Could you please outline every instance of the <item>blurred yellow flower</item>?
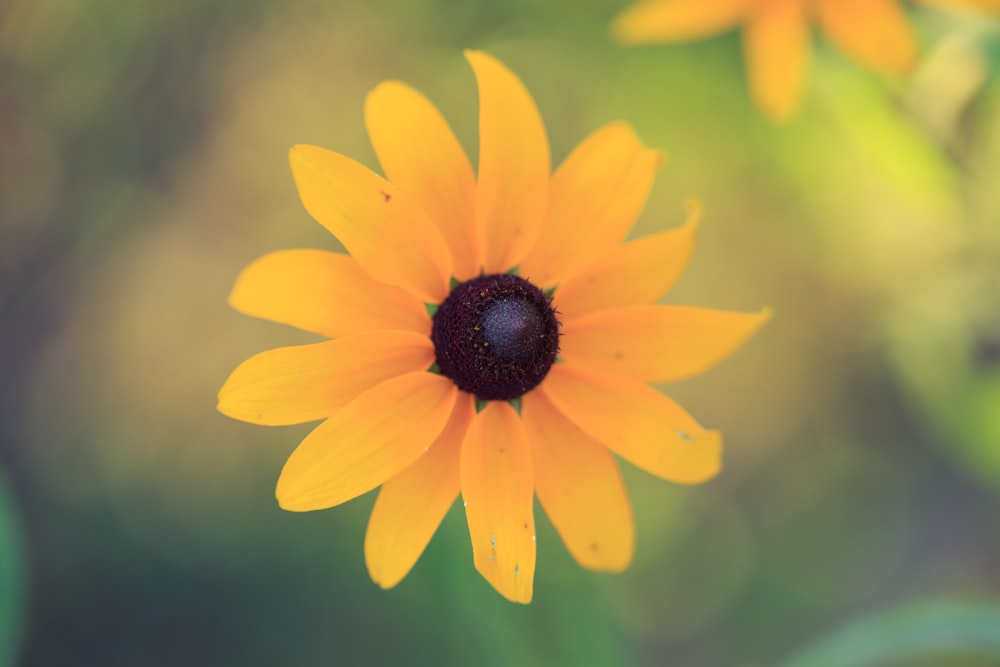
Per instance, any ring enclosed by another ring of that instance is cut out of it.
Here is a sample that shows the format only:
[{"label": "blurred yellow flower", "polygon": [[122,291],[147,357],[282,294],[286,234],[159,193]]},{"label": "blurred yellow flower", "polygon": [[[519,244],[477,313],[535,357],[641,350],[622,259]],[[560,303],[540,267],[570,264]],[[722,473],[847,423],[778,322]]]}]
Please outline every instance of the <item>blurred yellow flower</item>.
[{"label": "blurred yellow flower", "polygon": [[662,154],[644,147],[626,124],[616,122],[594,132],[551,175],[548,139],[538,109],[518,78],[485,52],[466,52],[478,82],[480,103],[480,159],[478,177],[445,120],[425,97],[395,80],[376,86],[366,100],[365,122],[386,179],[346,157],[316,147],[296,146],[290,153],[292,171],[305,209],[343,243],[351,255],[303,249],[266,254],[242,272],[231,296],[232,305],[243,313],[289,324],[334,340],[264,352],[238,366],[219,393],[219,410],[237,419],[270,426],[325,420],[291,453],[275,491],[281,507],[298,512],[332,507],[381,486],[365,539],[366,564],[374,581],[387,589],[400,581],[414,565],[459,493],[463,496],[476,569],[504,596],[522,604],[531,600],[535,565],[534,493],[577,562],[589,570],[622,571],[632,559],[634,526],[629,502],[612,451],[646,471],[675,482],[698,483],[715,475],[720,466],[721,437],[700,427],[683,409],[646,383],[676,381],[701,372],[733,351],[770,316],[655,304],[680,275],[692,247],[697,209],[688,225],[621,244],[644,205]]},{"label": "blurred yellow flower", "polygon": [[[897,75],[909,70],[916,56],[916,40],[898,0],[641,0],[620,14],[612,23],[612,31],[620,41],[630,44],[691,41],[721,33],[741,25],[748,81],[752,97],[760,110],[775,120],[787,120],[795,114],[804,90],[810,55],[810,23],[815,22],[830,41],[862,64],[883,73]],[[932,5],[1000,12],[1000,0],[918,0]]]}]

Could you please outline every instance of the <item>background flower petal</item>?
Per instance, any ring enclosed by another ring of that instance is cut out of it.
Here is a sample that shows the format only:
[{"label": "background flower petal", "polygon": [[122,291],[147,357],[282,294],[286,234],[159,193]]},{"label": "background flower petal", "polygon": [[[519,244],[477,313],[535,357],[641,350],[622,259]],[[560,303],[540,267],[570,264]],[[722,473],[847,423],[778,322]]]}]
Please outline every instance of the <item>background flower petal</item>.
[{"label": "background flower petal", "polygon": [[486,273],[501,273],[519,263],[536,242],[545,216],[551,166],[548,139],[540,114],[530,94],[519,79],[499,61],[482,51],[466,51],[466,57],[475,72],[479,93],[480,137],[478,181],[476,196],[476,218],[481,256]]},{"label": "background flower petal", "polygon": [[778,121],[788,120],[798,108],[805,86],[810,54],[810,39],[803,3],[799,0],[773,0],[767,3],[761,3],[758,9],[751,14],[743,30],[743,38],[750,92],[757,106],[767,115]]},{"label": "background flower petal", "polygon": [[228,416],[248,422],[267,425],[282,425],[302,423],[329,417],[364,391],[402,374],[426,370],[434,361],[434,346],[425,335],[404,331],[372,331],[316,344],[274,349],[256,355],[245,361],[234,370],[218,394],[218,409]]},{"label": "background flower petal", "polygon": [[608,449],[585,434],[558,411],[542,393],[534,392],[523,397],[523,423],[533,457],[535,490],[541,504],[569,551],[582,567],[598,571],[621,572],[629,566],[633,554],[635,529],[631,507],[617,464]]},{"label": "background flower petal", "polygon": [[356,497],[380,485],[418,460],[442,431],[452,411],[458,391],[451,381],[437,374],[421,372],[404,375],[389,380],[363,393],[310,433],[288,458],[277,484],[276,495],[281,507],[293,511],[306,511],[331,507]]},{"label": "background flower petal", "polygon": [[840,49],[863,64],[875,69],[891,74],[902,74],[913,64],[917,50],[915,38],[904,11],[897,0],[818,0],[815,6],[819,22],[826,36]]},{"label": "background flower petal", "polygon": [[476,568],[495,589],[511,601],[529,603],[532,597],[536,552],[533,512],[533,480],[531,455],[520,418],[507,402],[491,401],[473,420],[462,446],[461,465],[461,486]]},{"label": "background flower petal", "polygon": [[372,280],[350,255],[314,249],[297,249],[273,252],[258,259],[245,268],[237,280],[230,297],[230,305],[245,314],[286,324],[333,338],[361,331],[384,329],[401,329],[430,333],[430,321],[423,303],[408,291]]},{"label": "background flower petal", "polygon": [[623,374],[641,381],[651,383],[676,381],[702,373],[733,353],[772,315],[768,309],[752,314],[684,306],[662,305],[639,305],[597,312],[582,318],[564,321],[559,353],[568,361],[577,362],[598,370]]},{"label": "background flower petal", "polygon": [[655,42],[693,40],[713,35],[734,27],[746,12],[748,0],[645,0],[633,4],[616,17],[612,25],[612,32],[618,40],[628,44]]},{"label": "background flower petal", "polygon": [[420,205],[440,231],[451,252],[454,276],[463,281],[478,275],[479,265],[475,227],[475,176],[465,153],[445,119],[427,98],[406,84],[396,81],[382,82],[368,94],[365,106],[365,119],[371,141],[387,179],[405,192]]},{"label": "background flower petal", "polygon": [[365,538],[365,560],[371,579],[384,588],[391,588],[403,579],[417,561],[460,491],[460,462],[461,446],[475,412],[473,396],[460,392],[449,421],[428,452],[414,464],[383,484],[372,511]]},{"label": "background flower petal", "polygon": [[695,234],[700,218],[700,208],[695,202],[690,202],[688,222],[681,227],[650,235],[619,246],[570,275],[555,291],[554,304],[563,319],[570,319],[600,310],[627,305],[653,303],[667,293],[685,269],[693,249]]},{"label": "background flower petal", "polygon": [[717,432],[704,430],[677,404],[648,385],[627,377],[588,369],[579,364],[567,362],[554,365],[543,384],[537,389],[556,406],[563,415],[589,435],[638,467],[667,480],[683,483],[700,483],[714,476],[720,470],[721,438]]},{"label": "background flower petal", "polygon": [[659,151],[646,148],[626,122],[614,122],[595,131],[579,144],[560,166],[552,179],[547,217],[538,241],[521,264],[521,274],[541,286],[548,286],[556,283],[575,269],[607,251],[626,237],[645,205],[657,170],[662,163],[663,154]]},{"label": "background flower petal", "polygon": [[290,163],[302,202],[309,213],[338,239],[363,268],[377,281],[405,288],[427,303],[438,303],[447,295],[451,269],[450,253],[438,230],[416,203],[387,181],[359,163],[339,154],[313,146],[299,145],[290,151]]}]

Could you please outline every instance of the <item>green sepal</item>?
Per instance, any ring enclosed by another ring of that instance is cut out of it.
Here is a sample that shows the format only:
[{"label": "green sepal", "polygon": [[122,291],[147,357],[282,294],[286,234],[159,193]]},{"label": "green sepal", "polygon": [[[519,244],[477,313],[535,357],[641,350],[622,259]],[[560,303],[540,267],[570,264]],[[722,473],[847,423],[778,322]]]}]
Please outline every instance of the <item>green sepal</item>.
[{"label": "green sepal", "polygon": [[553,298],[556,288],[557,287],[553,286],[542,290],[543,295],[550,300]]},{"label": "green sepal", "polygon": [[519,265],[516,265],[511,268],[505,272],[506,274],[511,275],[515,275],[515,276],[519,275]]},{"label": "green sepal", "polygon": [[454,290],[454,289],[462,284],[462,282],[457,279],[453,276],[450,278],[449,287],[450,290]]},{"label": "green sepal", "polygon": [[519,416],[523,415],[522,414],[522,397],[518,397],[508,401],[509,403],[514,409]]},{"label": "green sepal", "polygon": [[428,372],[440,375],[441,373],[439,366],[435,361],[427,370],[427,372]]},{"label": "green sepal", "polygon": [[480,397],[475,397],[475,406],[477,414],[481,412],[486,408],[488,401],[484,399],[478,398]]},{"label": "green sepal", "polygon": [[425,303],[424,306],[429,316],[433,318],[439,308],[438,304]]}]

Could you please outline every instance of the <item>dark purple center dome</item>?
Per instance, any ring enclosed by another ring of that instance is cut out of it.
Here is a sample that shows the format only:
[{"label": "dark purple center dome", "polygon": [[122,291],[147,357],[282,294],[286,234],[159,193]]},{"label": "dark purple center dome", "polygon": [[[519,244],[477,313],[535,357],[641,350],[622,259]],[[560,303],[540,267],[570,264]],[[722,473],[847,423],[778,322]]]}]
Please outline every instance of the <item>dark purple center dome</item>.
[{"label": "dark purple center dome", "polygon": [[511,274],[483,275],[456,286],[434,314],[431,338],[435,347],[437,365],[443,375],[451,379],[459,388],[483,400],[512,400],[535,388],[544,378],[555,360],[558,350],[559,324],[549,298],[527,280]]}]

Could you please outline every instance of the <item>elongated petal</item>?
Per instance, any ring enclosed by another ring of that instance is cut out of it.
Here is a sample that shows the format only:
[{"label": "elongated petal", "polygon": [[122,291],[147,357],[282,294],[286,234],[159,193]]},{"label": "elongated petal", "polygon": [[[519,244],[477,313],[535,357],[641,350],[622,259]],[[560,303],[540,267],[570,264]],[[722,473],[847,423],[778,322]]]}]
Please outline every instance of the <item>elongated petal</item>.
[{"label": "elongated petal", "polygon": [[916,41],[905,14],[897,0],[818,0],[816,7],[820,24],[828,38],[844,52],[868,67],[891,74],[901,74],[911,66],[916,56]]},{"label": "elongated petal", "polygon": [[365,107],[366,123],[372,144],[388,180],[411,196],[423,209],[441,233],[451,250],[454,276],[463,281],[478,275],[479,265],[475,231],[475,176],[465,153],[447,123],[432,103],[417,91],[398,81],[388,81],[377,86],[368,96]]},{"label": "elongated petal", "polygon": [[732,28],[743,18],[747,11],[748,0],[642,0],[625,9],[612,23],[612,32],[618,40],[627,44],[688,41],[714,35]]},{"label": "elongated petal", "polygon": [[751,94],[759,109],[776,121],[785,121],[792,117],[798,108],[805,86],[810,54],[809,35],[802,0],[773,0],[762,4],[748,20],[743,32],[743,38]]},{"label": "elongated petal", "polygon": [[406,331],[376,331],[357,334],[318,344],[280,348],[258,354],[244,362],[232,373],[219,393],[218,409],[228,416],[248,422],[266,425],[282,425],[302,423],[329,417],[363,392],[385,381],[403,374],[426,370],[434,361],[434,348],[428,336]]},{"label": "elongated petal", "polygon": [[621,374],[649,383],[670,382],[700,374],[734,352],[760,327],[770,318],[770,311],[764,310],[758,313],[742,313],[681,306],[659,305],[630,306],[598,312],[579,319],[564,321],[559,353],[568,361],[578,362],[594,369]]},{"label": "elongated petal", "polygon": [[491,401],[473,420],[462,447],[461,464],[461,484],[476,568],[489,583],[505,597],[514,602],[529,603],[532,597],[536,551],[533,512],[533,481],[531,456],[521,420],[507,402]]},{"label": "elongated petal", "polygon": [[554,365],[538,390],[555,405],[562,414],[593,438],[635,465],[661,478],[680,483],[700,483],[716,475],[720,469],[721,437],[717,432],[704,430],[679,406],[661,393],[643,383],[626,377],[588,369],[579,364],[567,362]]},{"label": "elongated petal", "polygon": [[599,129],[585,139],[567,158],[554,175],[551,186],[548,215],[538,242],[521,264],[521,274],[539,285],[549,286],[555,284],[578,267],[608,251],[609,247],[622,241],[627,235],[644,206],[652,186],[654,176],[663,159],[662,153],[645,147],[626,123],[616,122]]},{"label": "elongated petal", "polygon": [[335,236],[373,279],[407,289],[426,303],[438,303],[446,296],[452,267],[448,248],[437,229],[417,204],[391,184],[362,165],[344,156],[317,147],[300,145],[290,151],[290,163],[302,202],[309,213]]},{"label": "elongated petal", "polygon": [[417,561],[460,491],[460,462],[461,446],[475,412],[473,396],[460,392],[448,423],[428,452],[408,468],[385,483],[379,493],[370,518],[365,539],[365,560],[371,579],[384,588],[391,588],[403,579]]},{"label": "elongated petal", "polygon": [[501,273],[520,262],[537,240],[545,215],[551,165],[547,135],[537,107],[521,81],[495,58],[479,51],[466,51],[466,57],[474,70],[478,85],[480,112],[480,156],[476,197],[476,218],[481,256],[486,273]]},{"label": "elongated petal", "polygon": [[430,321],[422,302],[406,290],[377,282],[368,276],[352,257],[344,254],[312,249],[299,249],[274,252],[257,259],[241,273],[230,296],[230,305],[245,314],[286,324],[333,338],[363,331],[382,329],[402,329],[425,333],[430,332]]},{"label": "elongated petal", "polygon": [[585,434],[561,414],[542,393],[534,392],[525,396],[523,402],[523,422],[533,457],[536,493],[541,504],[569,551],[583,568],[600,571],[620,572],[627,568],[632,559],[634,544],[634,524],[631,507],[618,467],[608,449]]},{"label": "elongated petal", "polygon": [[658,233],[618,246],[567,278],[555,291],[554,304],[564,319],[571,319],[597,311],[626,305],[654,303],[670,290],[685,269],[693,249],[694,240],[700,217],[700,207],[692,201],[689,205],[689,220],[684,226]]},{"label": "elongated petal", "polygon": [[411,373],[387,381],[363,393],[310,433],[287,460],[277,484],[276,495],[281,507],[293,511],[307,511],[331,507],[352,499],[380,485],[414,463],[440,434],[448,420],[456,399],[457,390],[451,380],[432,373]]}]

